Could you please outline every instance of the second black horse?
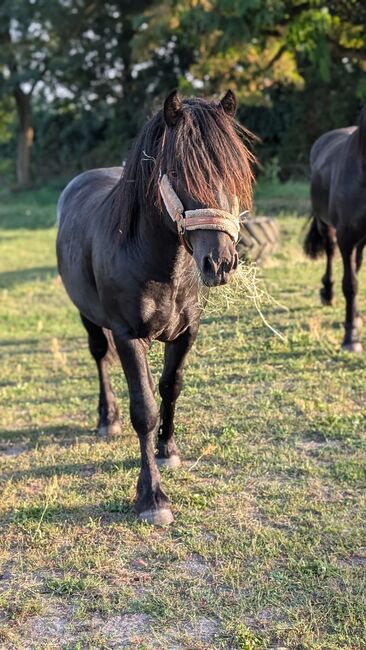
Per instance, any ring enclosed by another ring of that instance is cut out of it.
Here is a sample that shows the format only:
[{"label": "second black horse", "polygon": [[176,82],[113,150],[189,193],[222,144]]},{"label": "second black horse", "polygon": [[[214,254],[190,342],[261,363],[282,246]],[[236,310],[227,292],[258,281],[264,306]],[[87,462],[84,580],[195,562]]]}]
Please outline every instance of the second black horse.
[{"label": "second black horse", "polygon": [[358,126],[337,129],[323,134],[313,145],[310,156],[311,176],[311,185],[312,221],[304,245],[304,251],[314,259],[325,251],[327,257],[326,270],[322,280],[323,286],[320,291],[323,304],[332,304],[334,297],[333,261],[337,242],[341,253],[343,262],[343,280],[342,287],[346,302],[345,331],[342,347],[345,351],[358,352],[363,351],[359,336],[359,328],[362,322],[358,305],[358,275],[362,262],[363,249],[366,242],[366,102],[362,107]]}]

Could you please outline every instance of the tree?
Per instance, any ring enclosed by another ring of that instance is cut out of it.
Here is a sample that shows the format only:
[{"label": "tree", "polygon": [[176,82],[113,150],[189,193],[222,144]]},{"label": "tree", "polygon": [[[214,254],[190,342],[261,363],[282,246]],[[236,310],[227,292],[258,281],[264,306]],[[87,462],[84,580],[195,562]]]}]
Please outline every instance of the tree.
[{"label": "tree", "polygon": [[0,9],[0,96],[13,96],[19,120],[19,132],[16,171],[18,187],[26,187],[30,182],[30,154],[34,136],[32,110],[34,95],[42,96],[45,103],[50,103],[60,95],[76,102],[82,102],[84,106],[100,98],[110,98],[111,102],[122,96],[124,89],[132,80],[130,42],[134,34],[131,16],[151,3],[145,0],[106,2],[99,0],[55,0],[51,3],[46,0],[3,0]]},{"label": "tree", "polygon": [[[289,132],[289,115],[296,115],[305,132],[301,146],[303,150],[320,129],[335,127],[355,111],[355,105],[366,93],[365,71],[366,65],[365,9],[363,0],[198,0],[16,0],[2,0],[0,7],[0,97],[11,97],[18,115],[19,129],[17,164],[18,186],[28,185],[30,178],[29,164],[34,124],[33,113],[35,105],[41,107],[39,120],[50,123],[55,115],[53,134],[58,134],[57,125],[62,114],[69,125],[74,115],[86,129],[93,129],[93,124],[104,122],[100,130],[101,150],[117,151],[117,146],[126,149],[127,143],[136,134],[147,114],[173,87],[179,87],[184,94],[220,94],[230,87],[237,92],[240,112],[250,106],[251,127],[256,130],[252,115],[261,115],[260,120],[267,120],[258,108],[279,114],[271,121],[277,127],[270,152],[282,146],[277,132],[281,123],[279,115],[288,110],[281,128]],[[329,105],[329,121],[323,109],[317,116],[311,106],[314,96],[320,106]],[[94,136],[85,138],[86,146],[96,146]],[[88,111],[93,113],[90,120],[83,117]],[[42,147],[37,145],[38,154],[42,156]],[[348,89],[343,93],[341,83]]]}]

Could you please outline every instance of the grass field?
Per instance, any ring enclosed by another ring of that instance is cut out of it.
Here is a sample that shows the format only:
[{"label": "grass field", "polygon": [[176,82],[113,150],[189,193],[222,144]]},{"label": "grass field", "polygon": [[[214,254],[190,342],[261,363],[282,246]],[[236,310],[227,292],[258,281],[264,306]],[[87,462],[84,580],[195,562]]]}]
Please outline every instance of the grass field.
[{"label": "grass field", "polygon": [[[0,318],[1,366],[0,389],[1,428],[0,437],[1,491],[0,648],[57,648],[130,648],[136,650],[255,650],[259,649],[336,650],[363,650],[366,646],[365,614],[366,564],[365,517],[365,355],[350,356],[339,351],[344,315],[340,283],[340,263],[337,259],[337,304],[334,309],[320,307],[318,293],[324,262],[310,262],[303,256],[300,245],[304,223],[295,213],[307,214],[306,184],[258,187],[257,212],[280,214],[282,247],[260,272],[272,301],[263,299],[262,310],[268,322],[287,337],[284,343],[265,326],[249,298],[236,296],[226,303],[224,294],[217,289],[215,310],[205,315],[197,342],[186,368],[185,385],[177,411],[178,442],[185,462],[177,473],[164,472],[163,483],[173,501],[174,523],[169,529],[156,529],[136,521],[132,506],[139,465],[138,442],[129,422],[126,386],[118,366],[112,370],[124,420],[123,434],[110,443],[95,439],[97,391],[96,373],[79,320],[56,275],[54,248],[54,207],[58,190],[57,185],[29,193],[0,196]],[[156,342],[150,355],[154,378],[158,378],[163,350]],[[366,305],[366,285],[363,281],[361,305]]]}]

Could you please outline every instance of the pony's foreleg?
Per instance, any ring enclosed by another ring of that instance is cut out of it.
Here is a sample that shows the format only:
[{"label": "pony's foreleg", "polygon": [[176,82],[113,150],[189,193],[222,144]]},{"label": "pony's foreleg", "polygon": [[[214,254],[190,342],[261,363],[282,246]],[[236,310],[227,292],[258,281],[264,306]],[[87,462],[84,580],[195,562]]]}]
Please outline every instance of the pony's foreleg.
[{"label": "pony's foreleg", "polygon": [[190,327],[174,341],[165,344],[165,350],[164,369],[159,384],[159,390],[162,400],[160,411],[160,421],[159,432],[157,442],[157,461],[159,465],[164,465],[173,469],[180,465],[180,455],[174,437],[174,418],[176,401],[181,391],[183,383],[183,366],[186,355],[194,343],[198,330],[198,324]]},{"label": "pony's foreleg", "polygon": [[89,347],[91,353],[96,362],[98,373],[100,390],[99,391],[99,398],[98,411],[99,415],[98,426],[98,436],[104,437],[118,434],[121,430],[118,407],[117,406],[115,396],[111,386],[108,369],[109,364],[108,355],[108,341],[101,327],[96,325],[80,314],[82,322],[88,333]]},{"label": "pony's foreleg", "polygon": [[158,421],[158,408],[154,397],[152,383],[147,361],[147,346],[145,342],[139,339],[132,339],[123,331],[113,331],[114,339],[117,349],[128,384],[130,399],[130,412],[132,424],[139,438],[141,454],[141,469],[137,487],[136,510],[140,519],[156,525],[165,525],[171,523],[173,518],[168,499],[161,487],[161,479],[155,457],[155,437]]},{"label": "pony's foreleg", "polygon": [[326,264],[326,270],[322,280],[323,287],[320,290],[321,301],[323,305],[332,305],[334,301],[334,290],[333,267],[333,263],[336,246],[335,230],[331,228],[326,228],[323,233],[324,247],[327,259]]},{"label": "pony's foreleg", "polygon": [[362,352],[362,346],[359,340],[358,331],[358,297],[357,299],[358,287],[356,261],[356,251],[355,247],[342,245],[341,250],[344,270],[342,286],[346,302],[345,334],[342,346],[343,350],[354,352]]}]

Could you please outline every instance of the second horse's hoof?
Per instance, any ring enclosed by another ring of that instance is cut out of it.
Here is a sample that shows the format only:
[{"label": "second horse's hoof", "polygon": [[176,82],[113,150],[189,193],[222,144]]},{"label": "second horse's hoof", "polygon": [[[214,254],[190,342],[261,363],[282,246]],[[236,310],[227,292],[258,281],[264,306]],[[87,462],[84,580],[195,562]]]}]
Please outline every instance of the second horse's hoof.
[{"label": "second horse's hoof", "polygon": [[156,457],[156,462],[159,467],[166,467],[170,469],[176,469],[181,466],[181,460],[179,455],[175,454],[171,456],[166,458],[162,458]]},{"label": "second horse's hoof", "polygon": [[138,516],[138,520],[157,526],[167,526],[173,522],[174,518],[170,509],[171,508],[162,508],[160,509],[151,509],[141,512]]},{"label": "second horse's hoof", "polygon": [[362,345],[359,341],[355,341],[357,342],[346,343],[342,345],[342,350],[346,352],[359,353],[363,351]]},{"label": "second horse's hoof", "polygon": [[333,306],[335,301],[334,296],[326,292],[324,288],[320,288],[320,296],[321,304],[324,306]]}]

